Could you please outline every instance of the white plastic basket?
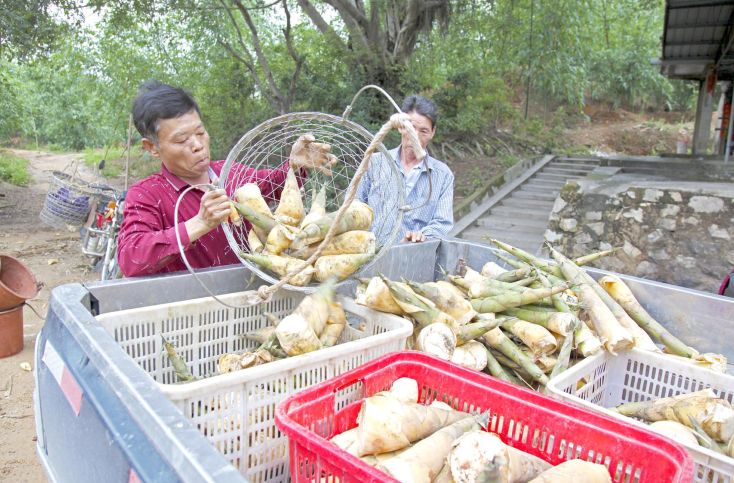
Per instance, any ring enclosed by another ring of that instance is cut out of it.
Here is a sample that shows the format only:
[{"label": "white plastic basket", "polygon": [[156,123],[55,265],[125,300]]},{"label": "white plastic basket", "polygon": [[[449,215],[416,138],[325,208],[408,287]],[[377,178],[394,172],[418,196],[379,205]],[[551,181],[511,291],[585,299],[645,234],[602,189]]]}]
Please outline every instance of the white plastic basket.
[{"label": "white plastic basket", "polygon": [[[551,380],[547,386],[548,393],[562,400],[573,402],[644,427],[644,423],[606,409],[626,403],[673,396],[696,391],[710,387],[722,398],[732,402],[734,395],[734,376],[719,373],[662,355],[637,349],[613,357],[604,351],[588,358]],[[702,447],[693,446],[677,441],[685,446],[695,461],[694,481],[710,483],[734,483],[734,460]]]},{"label": "white plastic basket", "polygon": [[[287,438],[276,428],[274,418],[276,404],[296,392],[345,372],[385,354],[402,350],[413,329],[411,322],[402,318],[378,312],[356,304],[350,299],[340,298],[349,322],[337,345],[314,352],[226,374],[216,375],[216,364],[220,355],[227,352],[240,352],[258,346],[238,335],[269,325],[264,311],[282,317],[292,312],[305,294],[280,290],[269,303],[238,309],[231,309],[210,298],[204,298],[103,314],[96,318],[119,344],[158,384],[161,390],[212,443],[250,482],[286,481],[289,475]],[[176,376],[162,346],[161,334],[174,344],[178,354],[186,360],[193,375],[202,379],[184,384],[175,384]],[[242,294],[228,294],[219,298],[233,305],[240,305],[244,302]],[[356,330],[360,324],[365,330]]]}]

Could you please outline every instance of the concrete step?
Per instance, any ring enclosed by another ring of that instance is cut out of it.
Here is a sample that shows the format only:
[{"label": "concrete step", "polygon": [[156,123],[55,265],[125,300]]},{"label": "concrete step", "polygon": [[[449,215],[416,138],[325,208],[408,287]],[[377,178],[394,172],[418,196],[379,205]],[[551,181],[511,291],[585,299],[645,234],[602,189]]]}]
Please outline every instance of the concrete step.
[{"label": "concrete step", "polygon": [[508,217],[516,217],[531,220],[536,220],[544,222],[547,222],[550,214],[550,210],[534,211],[519,210],[512,207],[504,206],[500,206],[491,208],[491,214],[501,215],[505,215]]},{"label": "concrete step", "polygon": [[478,219],[476,223],[477,225],[481,224],[482,226],[489,227],[496,225],[501,225],[505,227],[518,227],[542,229],[543,233],[547,225],[547,221],[540,220],[536,219],[507,216],[503,214],[491,214]]},{"label": "concrete step", "polygon": [[558,161],[556,162],[552,162],[546,165],[546,168],[571,169],[576,170],[593,170],[599,163],[575,163]]},{"label": "concrete step", "polygon": [[569,180],[584,178],[599,165],[599,160],[580,158],[563,158],[554,160],[532,176],[485,213],[471,226],[466,228],[459,236],[465,239],[487,244],[486,237],[492,236],[533,253],[537,253],[543,242],[543,237],[553,205],[563,185]]},{"label": "concrete step", "polygon": [[496,206],[510,206],[516,209],[526,209],[536,211],[546,211],[550,212],[555,201],[549,199],[541,200],[535,200],[519,197],[511,196],[507,198],[505,198]]},{"label": "concrete step", "polygon": [[556,194],[560,193],[560,189],[562,188],[563,184],[553,183],[556,185],[549,188],[544,181],[541,180],[540,182],[543,186],[533,185],[531,179],[520,186],[520,187],[512,193],[521,191],[533,193],[550,194]]},{"label": "concrete step", "polygon": [[576,176],[585,176],[589,173],[593,172],[594,167],[588,167],[588,169],[582,168],[560,168],[550,165],[552,166],[547,166],[540,171],[543,173],[562,174]]},{"label": "concrete step", "polygon": [[489,244],[487,237],[491,236],[486,227],[472,226],[463,231],[459,236],[460,238],[480,243]]},{"label": "concrete step", "polygon": [[647,175],[660,176],[668,176],[676,174],[674,169],[662,169],[654,167],[640,167],[632,166],[628,167],[626,166],[621,168],[622,172],[626,173],[635,174]]},{"label": "concrete step", "polygon": [[548,193],[544,191],[530,189],[530,190],[522,188],[512,192],[511,196],[512,198],[525,199],[537,201],[549,201],[554,202],[558,194],[556,193]]},{"label": "concrete step", "polygon": [[528,187],[542,190],[546,190],[547,192],[560,191],[560,189],[565,183],[565,181],[550,181],[542,179],[533,179],[528,180],[524,185],[523,183],[523,188]]},{"label": "concrete step", "polygon": [[514,224],[511,220],[490,217],[478,219],[476,226],[487,229],[503,230],[509,233],[520,233],[542,238],[542,236],[545,231],[545,225],[541,224],[531,225],[522,225]]},{"label": "concrete step", "polygon": [[532,180],[533,179],[554,180],[564,182],[569,179],[579,179],[585,177],[580,175],[567,174],[547,173],[543,171],[533,176]]},{"label": "concrete step", "polygon": [[598,159],[590,158],[576,157],[570,156],[568,157],[564,157],[556,158],[552,163],[561,163],[581,165],[599,165],[600,161]]},{"label": "concrete step", "polygon": [[495,230],[489,231],[486,229],[473,227],[466,230],[461,236],[462,239],[487,244],[488,242],[487,238],[496,238],[506,243],[534,254],[539,249],[542,244],[542,240],[539,240],[534,237],[516,236],[510,232],[506,232],[502,230]]}]

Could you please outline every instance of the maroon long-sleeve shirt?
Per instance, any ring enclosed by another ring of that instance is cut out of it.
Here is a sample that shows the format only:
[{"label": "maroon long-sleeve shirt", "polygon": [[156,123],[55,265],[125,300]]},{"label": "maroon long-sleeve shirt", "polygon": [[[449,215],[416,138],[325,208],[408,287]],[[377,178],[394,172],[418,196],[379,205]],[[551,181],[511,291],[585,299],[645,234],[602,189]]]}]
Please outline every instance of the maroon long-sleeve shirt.
[{"label": "maroon long-sleeve shirt", "polygon": [[[179,205],[178,226],[174,226],[174,207],[181,193],[190,186],[162,166],[160,171],[132,185],[126,195],[123,220],[118,238],[117,254],[119,266],[125,276],[138,276],[187,270],[181,258],[174,230],[178,229],[187,259],[193,268],[203,268],[238,263],[238,258],[232,250],[221,226],[204,235],[192,243],[189,238],[183,223],[199,213],[201,199],[205,191],[194,189],[186,194]],[[264,198],[269,202],[277,200],[287,175],[288,162],[278,168],[258,170],[236,163],[232,165],[229,177],[240,180],[257,183]],[[211,164],[212,171],[219,177],[225,161],[216,161]],[[235,191],[233,186],[227,191]]]}]

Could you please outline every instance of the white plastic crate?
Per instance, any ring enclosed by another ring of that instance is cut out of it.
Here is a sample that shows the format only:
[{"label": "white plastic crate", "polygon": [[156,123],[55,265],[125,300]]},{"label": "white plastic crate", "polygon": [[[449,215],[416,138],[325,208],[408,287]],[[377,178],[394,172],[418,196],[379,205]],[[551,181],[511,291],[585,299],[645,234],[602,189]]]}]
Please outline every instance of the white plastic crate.
[{"label": "white plastic crate", "polygon": [[[722,398],[732,402],[734,397],[734,376],[719,373],[662,355],[636,349],[616,356],[603,352],[589,357],[551,380],[547,386],[548,393],[560,399],[573,402],[644,427],[644,423],[633,418],[625,417],[607,409],[621,404],[673,396],[696,391],[710,387]],[[677,441],[687,448],[695,462],[694,481],[709,483],[734,483],[734,460],[707,449]]]},{"label": "white plastic crate", "polygon": [[[387,353],[403,350],[407,339],[412,333],[412,323],[402,318],[378,312],[356,304],[350,299],[340,298],[349,322],[336,346],[231,373],[216,375],[216,364],[220,355],[229,352],[239,352],[257,347],[257,343],[243,338],[239,335],[269,325],[263,313],[269,312],[280,318],[292,312],[305,295],[281,290],[267,303],[240,309],[230,309],[209,297],[98,315],[97,319],[119,344],[158,384],[160,389],[212,443],[250,482],[286,481],[289,475],[287,438],[275,427],[274,415],[276,404],[296,392],[345,372]],[[161,334],[174,344],[179,355],[186,360],[193,375],[202,379],[184,384],[175,384],[176,376],[162,346]],[[229,305],[241,305],[245,302],[241,293],[219,296]],[[361,325],[365,330],[356,330]]]}]

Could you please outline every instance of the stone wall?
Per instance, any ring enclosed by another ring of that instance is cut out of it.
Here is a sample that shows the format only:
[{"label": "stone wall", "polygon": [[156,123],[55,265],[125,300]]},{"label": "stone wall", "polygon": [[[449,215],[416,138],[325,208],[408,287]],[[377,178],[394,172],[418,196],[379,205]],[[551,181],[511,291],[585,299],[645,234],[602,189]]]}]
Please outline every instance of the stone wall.
[{"label": "stone wall", "polygon": [[583,180],[567,183],[556,200],[545,236],[546,240],[570,256],[578,256],[613,247],[621,247],[620,252],[593,264],[600,268],[715,293],[721,281],[734,266],[734,183],[714,183],[658,181],[640,181],[625,175],[618,175],[606,180]]}]

